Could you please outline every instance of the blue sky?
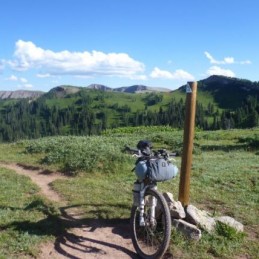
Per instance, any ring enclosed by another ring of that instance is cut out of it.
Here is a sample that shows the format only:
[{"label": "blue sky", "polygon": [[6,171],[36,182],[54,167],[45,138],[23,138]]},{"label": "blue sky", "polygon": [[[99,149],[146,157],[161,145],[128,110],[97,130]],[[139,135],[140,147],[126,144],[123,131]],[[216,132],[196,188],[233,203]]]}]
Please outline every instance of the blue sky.
[{"label": "blue sky", "polygon": [[211,75],[216,74],[259,81],[259,0],[253,0],[156,0],[22,0],[1,0],[0,17],[0,90],[17,90],[22,89],[47,91],[56,86],[66,84],[81,86],[87,86],[93,83],[102,84],[111,87],[129,86],[135,84],[175,89],[189,81],[204,79]]}]

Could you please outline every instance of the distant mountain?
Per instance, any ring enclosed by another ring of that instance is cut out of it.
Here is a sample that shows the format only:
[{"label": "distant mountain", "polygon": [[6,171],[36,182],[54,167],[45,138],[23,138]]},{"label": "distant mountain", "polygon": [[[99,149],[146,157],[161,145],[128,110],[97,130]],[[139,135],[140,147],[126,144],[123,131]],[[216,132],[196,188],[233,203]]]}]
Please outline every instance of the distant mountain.
[{"label": "distant mountain", "polygon": [[[212,97],[214,101],[220,108],[225,109],[235,109],[239,107],[245,99],[249,96],[255,96],[259,97],[259,82],[253,82],[249,80],[230,77],[214,75],[205,79],[198,81],[198,99],[201,93],[205,93]],[[186,85],[183,85],[175,91],[186,92]]]},{"label": "distant mountain", "polygon": [[19,90],[15,91],[0,91],[0,99],[22,99],[26,98],[31,99],[35,99],[43,95],[44,93],[45,92],[37,91]]},{"label": "distant mountain", "polygon": [[120,92],[131,93],[137,93],[154,92],[170,92],[171,90],[166,88],[154,87],[150,87],[143,85],[132,85],[134,86],[124,87],[115,88],[114,91]]},{"label": "distant mountain", "polygon": [[226,109],[235,109],[239,107],[247,96],[255,96],[259,97],[259,82],[253,82],[248,80],[229,77],[223,76],[218,76],[214,75],[206,79],[199,81],[199,86],[198,91],[208,92],[212,95],[214,100],[221,108]]},{"label": "distant mountain", "polygon": [[92,84],[87,87],[89,89],[93,89],[103,91],[123,92],[128,93],[137,93],[156,92],[169,92],[172,90],[165,88],[155,87],[151,87],[143,85],[137,85],[127,86],[115,88],[111,88],[107,86],[99,84]]},{"label": "distant mountain", "polygon": [[55,87],[50,90],[49,92],[55,93],[59,94],[58,93],[70,94],[74,94],[78,92],[82,89],[82,87],[69,85],[61,85],[56,87]]},{"label": "distant mountain", "polygon": [[58,98],[62,98],[70,94],[74,94],[82,90],[83,89],[90,89],[103,91],[108,92],[106,91],[113,92],[138,93],[165,92],[170,92],[171,90],[170,89],[155,87],[150,87],[142,85],[125,86],[125,87],[112,88],[101,84],[92,84],[86,87],[82,87],[67,85],[63,85],[57,86],[51,89],[49,92],[45,93],[41,91],[30,91],[26,90],[8,91],[0,91],[0,99],[22,99],[26,98],[31,99],[35,99],[43,95],[44,95],[45,98],[53,97],[54,96]]},{"label": "distant mountain", "polygon": [[[201,92],[205,92],[211,96],[216,103],[218,103],[218,106],[224,109],[228,109],[237,108],[248,95],[259,96],[259,82],[253,82],[248,80],[228,77],[222,76],[213,75],[205,79],[198,81],[198,98]],[[143,85],[136,85],[113,88],[100,84],[92,84],[86,87],[82,87],[67,85],[62,85],[52,88],[49,92],[45,93],[40,91],[29,91],[25,90],[9,91],[0,91],[0,99],[22,99],[26,98],[31,99],[35,99],[43,95],[44,95],[44,98],[51,98],[53,97],[62,98],[68,95],[74,94],[86,89],[92,89],[107,92],[136,93],[155,93],[178,92],[184,92],[186,88],[186,85],[180,87],[176,90],[173,91],[169,89],[160,87],[151,87]]]},{"label": "distant mountain", "polygon": [[[0,102],[0,141],[12,141],[22,138],[35,138],[53,135],[86,135],[99,134],[106,129],[119,127],[136,126],[168,125],[181,129],[184,123],[185,112],[186,85],[172,91],[162,88],[155,88],[142,85],[135,85],[127,87],[112,88],[102,85],[93,84],[88,87],[79,87],[67,85],[57,86],[46,93],[30,91],[0,92],[0,97],[5,99]],[[250,128],[259,126],[259,82],[252,82],[248,80],[218,76],[212,76],[203,80],[198,81],[197,108],[196,117],[196,126],[201,129],[208,130],[239,128]],[[25,102],[19,98],[29,98],[34,101]],[[8,98],[19,99],[10,102]]]},{"label": "distant mountain", "polygon": [[86,87],[89,89],[91,89],[103,91],[112,91],[112,88],[108,87],[104,85],[98,84],[92,84]]},{"label": "distant mountain", "polygon": [[214,91],[218,89],[222,89],[231,88],[231,90],[238,91],[251,92],[255,91],[255,92],[259,91],[258,82],[253,82],[245,79],[241,79],[237,78],[222,76],[215,75],[211,76],[206,79],[200,80],[199,83],[200,87],[203,87],[203,90]]},{"label": "distant mountain", "polygon": [[67,85],[62,85],[51,89],[47,94],[53,95],[60,98],[64,97],[69,94],[74,94],[78,92],[83,88],[81,87],[79,87]]}]

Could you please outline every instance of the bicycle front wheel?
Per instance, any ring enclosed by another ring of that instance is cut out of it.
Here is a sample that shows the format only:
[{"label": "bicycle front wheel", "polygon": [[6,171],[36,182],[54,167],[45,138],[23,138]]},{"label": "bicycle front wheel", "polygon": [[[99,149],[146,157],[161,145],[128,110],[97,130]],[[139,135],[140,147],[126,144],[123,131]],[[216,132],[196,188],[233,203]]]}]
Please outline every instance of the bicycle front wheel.
[{"label": "bicycle front wheel", "polygon": [[[131,212],[131,227],[132,233],[131,233],[133,245],[136,251],[142,258],[147,259],[157,259],[162,257],[166,251],[169,245],[171,232],[171,219],[169,209],[165,199],[157,190],[153,189],[148,189],[145,194],[144,218],[145,224],[144,226],[140,226],[140,210],[138,206],[133,206]],[[153,200],[155,200],[155,211],[154,209],[154,205]]]}]

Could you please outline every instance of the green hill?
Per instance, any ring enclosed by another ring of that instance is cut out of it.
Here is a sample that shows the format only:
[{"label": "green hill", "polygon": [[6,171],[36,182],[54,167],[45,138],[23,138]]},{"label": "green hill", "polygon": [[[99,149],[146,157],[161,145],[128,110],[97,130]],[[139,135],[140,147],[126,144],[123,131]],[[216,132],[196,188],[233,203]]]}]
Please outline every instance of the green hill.
[{"label": "green hill", "polygon": [[244,80],[235,78],[231,78],[220,76],[212,76],[208,78],[199,82],[199,91],[208,92],[213,97],[214,101],[220,108],[225,109],[235,109],[239,107],[245,99],[249,96],[259,96],[259,82],[252,82],[248,80]]},{"label": "green hill", "polygon": [[[135,126],[168,125],[179,129],[183,126],[185,105],[185,85],[174,91],[161,90],[143,86],[135,86],[129,87],[134,93],[124,90],[123,92],[99,85],[94,87],[59,86],[52,89],[47,93],[41,95],[36,99],[8,99],[0,100],[0,141],[12,141],[23,138],[35,138],[53,135],[86,135],[99,134],[104,130],[111,128]],[[218,76],[212,76],[198,82],[198,87],[196,121],[196,126],[202,129],[209,130],[231,128],[244,128],[258,126],[259,104],[258,100],[259,92],[259,83],[241,79]]]}]

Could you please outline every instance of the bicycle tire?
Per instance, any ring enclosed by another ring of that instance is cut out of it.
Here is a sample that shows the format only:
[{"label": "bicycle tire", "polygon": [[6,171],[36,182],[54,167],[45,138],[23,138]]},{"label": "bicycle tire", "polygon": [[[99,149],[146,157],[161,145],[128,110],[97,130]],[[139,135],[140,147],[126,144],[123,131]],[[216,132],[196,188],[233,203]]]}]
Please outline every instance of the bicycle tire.
[{"label": "bicycle tire", "polygon": [[[162,257],[168,248],[170,240],[171,232],[171,221],[170,212],[167,204],[165,199],[161,193],[154,189],[148,189],[145,194],[145,207],[144,214],[145,226],[139,226],[139,207],[132,205],[130,222],[131,230],[131,236],[133,245],[137,253],[141,258],[146,259],[157,259]],[[156,209],[155,224],[151,226],[148,213],[150,209],[150,207],[147,202],[152,196],[156,198],[157,202]]]}]

